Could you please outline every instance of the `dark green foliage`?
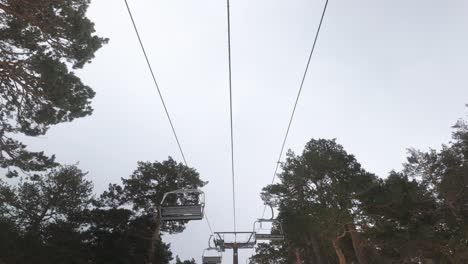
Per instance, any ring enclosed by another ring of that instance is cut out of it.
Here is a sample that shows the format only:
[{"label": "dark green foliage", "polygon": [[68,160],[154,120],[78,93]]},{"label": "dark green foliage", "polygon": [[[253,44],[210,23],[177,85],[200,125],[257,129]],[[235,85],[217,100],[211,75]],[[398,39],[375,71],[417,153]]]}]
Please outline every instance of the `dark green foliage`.
[{"label": "dark green foliage", "polygon": [[468,255],[468,126],[464,121],[460,121],[454,126],[453,141],[438,151],[433,149],[426,152],[410,149],[407,163],[405,163],[403,172],[391,172],[386,179],[379,179],[363,170],[352,155],[348,155],[334,140],[311,140],[300,157],[290,152],[283,166],[283,172],[279,175],[280,183],[267,186],[262,194],[265,201],[278,207],[279,213],[286,235],[286,240],[282,243],[259,246],[251,262],[256,263],[397,263],[422,263],[427,264],[465,263]]},{"label": "dark green foliage", "polygon": [[185,261],[180,260],[180,259],[177,255],[176,258],[176,264],[196,264],[195,260],[194,259],[188,260],[183,260]]},{"label": "dark green foliage", "polygon": [[20,244],[21,242],[21,238],[19,234],[19,231],[14,222],[5,217],[1,217],[0,220],[0,264],[2,260],[4,263],[15,263],[14,261],[21,252]]},{"label": "dark green foliage", "polygon": [[[152,248],[153,263],[168,264],[173,259],[169,244],[162,242],[158,232],[159,240],[155,241],[154,237],[156,224],[155,211],[164,192],[174,190],[173,188],[196,188],[204,185],[196,171],[170,159],[166,161],[150,163],[140,162],[136,171],[127,179],[123,179],[123,187],[114,185],[97,200],[92,196],[92,184],[84,178],[87,175],[74,166],[60,167],[50,170],[42,175],[19,179],[18,185],[10,185],[5,182],[0,181],[0,264],[40,264],[44,263],[57,264],[67,263],[80,264],[118,264],[149,263],[148,248]],[[163,230],[170,232],[182,232],[185,222],[175,222],[163,226]],[[184,261],[179,263],[195,263],[193,259]]]},{"label": "dark green foliage", "polygon": [[30,177],[26,179],[21,179],[17,186],[11,186],[3,182],[0,183],[0,217],[2,225],[0,232],[6,232],[7,237],[11,237],[7,245],[2,238],[0,248],[6,245],[11,248],[6,251],[0,250],[0,259],[8,263],[86,263],[87,255],[81,242],[83,237],[79,230],[79,223],[74,221],[77,215],[90,206],[91,200],[92,184],[84,178],[86,174],[73,166],[69,166],[51,170],[39,177]]},{"label": "dark green foliage", "polygon": [[7,217],[16,223],[18,227],[22,230],[36,234],[40,232],[51,223],[58,223],[62,221],[66,221],[89,206],[91,201],[92,183],[84,179],[86,174],[76,167],[70,166],[52,170],[40,177],[31,177],[25,180],[21,179],[18,185],[15,187],[10,186],[5,183],[0,181],[0,216]]},{"label": "dark green foliage", "polygon": [[466,123],[459,121],[455,127],[453,141],[448,145],[443,145],[441,151],[431,150],[424,152],[411,149],[402,173],[393,173],[379,186],[362,196],[364,207],[373,225],[369,227],[368,232],[369,236],[379,249],[381,253],[391,259],[397,260],[404,259],[416,262],[430,260],[436,263],[464,263],[468,256],[468,205],[468,131]]},{"label": "dark green foliage", "polygon": [[437,241],[430,249],[437,258],[449,261],[455,263],[460,263],[465,262],[468,256],[468,147],[468,126],[464,121],[460,121],[454,126],[453,141],[448,145],[443,145],[440,151],[431,150],[426,152],[411,150],[404,172],[409,176],[418,179],[423,187],[427,189],[431,194],[435,205],[435,209],[433,215],[437,221],[435,228],[435,233]]},{"label": "dark green foliage", "polygon": [[[85,218],[83,222],[89,227],[84,233],[86,240],[86,245],[92,257],[92,263],[145,263],[147,256],[147,250],[151,237],[151,233],[152,219],[145,217],[136,217],[131,210],[121,209],[95,209],[84,213]],[[161,264],[165,264],[172,260],[172,254],[169,249],[169,245],[162,242],[156,243],[155,257]]]},{"label": "dark green foliage", "polygon": [[262,244],[258,244],[255,249],[255,255],[250,258],[249,261],[250,264],[283,264],[294,263],[294,257],[292,252],[289,252],[287,246],[283,243],[274,243],[268,244],[264,243]]},{"label": "dark green foliage", "polygon": [[0,0],[0,167],[12,169],[6,176],[13,177],[19,175],[15,168],[25,171],[43,171],[55,166],[54,157],[46,157],[43,152],[31,152],[27,150],[25,145],[18,141],[13,139],[12,135],[19,133],[29,136],[36,136],[45,134],[51,125],[70,121],[93,113],[89,102],[94,96],[93,90],[87,86],[70,70],[69,66],[75,69],[81,68],[94,57],[95,53],[107,40],[94,35],[94,24],[85,17],[90,0]]},{"label": "dark green foliage", "polygon": [[387,259],[397,261],[403,259],[407,259],[416,258],[420,259],[424,256],[429,256],[434,253],[441,239],[437,234],[437,230],[440,226],[436,212],[436,205],[431,193],[415,180],[409,180],[407,176],[393,172],[387,179],[361,196],[362,206],[370,224],[366,228],[366,234],[372,242],[375,247],[379,249],[379,253]]},{"label": "dark green foliage", "polygon": [[[286,161],[283,165],[283,172],[278,176],[282,183],[267,186],[262,194],[266,202],[278,206],[280,212],[279,217],[283,222],[283,226],[292,250],[298,250],[305,261],[323,263],[333,251],[333,241],[344,233],[349,232],[348,225],[355,229],[359,216],[357,196],[366,190],[376,182],[376,176],[365,171],[352,155],[348,154],[335,140],[311,140],[306,146],[301,156],[288,152]],[[353,254],[349,257],[353,259]]]}]

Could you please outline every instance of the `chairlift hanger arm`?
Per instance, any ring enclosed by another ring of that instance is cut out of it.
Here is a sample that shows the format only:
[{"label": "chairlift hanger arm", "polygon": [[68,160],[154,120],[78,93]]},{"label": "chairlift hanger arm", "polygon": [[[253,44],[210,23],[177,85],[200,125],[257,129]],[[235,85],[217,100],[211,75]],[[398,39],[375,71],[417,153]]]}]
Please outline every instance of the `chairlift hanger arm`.
[{"label": "chairlift hanger arm", "polygon": [[265,218],[260,218],[255,222],[272,222],[276,221],[274,213],[274,210],[272,206],[270,205],[264,205],[269,207],[271,212],[271,217],[269,219]]},{"label": "chairlift hanger arm", "polygon": [[211,244],[212,239],[214,239],[213,235],[210,235],[208,242],[208,248],[216,248],[216,244],[215,247],[212,247]]}]

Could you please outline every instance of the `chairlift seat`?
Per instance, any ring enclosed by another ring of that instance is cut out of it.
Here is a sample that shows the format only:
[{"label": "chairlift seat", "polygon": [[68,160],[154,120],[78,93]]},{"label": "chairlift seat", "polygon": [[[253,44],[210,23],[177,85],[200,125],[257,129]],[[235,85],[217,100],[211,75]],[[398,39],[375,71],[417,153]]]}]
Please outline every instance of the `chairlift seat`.
[{"label": "chairlift seat", "polygon": [[161,214],[162,220],[168,221],[173,220],[199,220],[203,219],[203,207],[200,205],[196,205],[192,206],[170,206],[162,207],[161,210]]},{"label": "chairlift seat", "polygon": [[[204,194],[202,191],[195,189],[182,189],[166,193],[164,195],[160,205],[160,209],[161,217],[162,221],[181,221],[198,220],[202,220],[204,215]],[[168,196],[188,195],[188,194],[192,195],[194,194],[198,195],[199,199],[199,203],[194,205],[193,204],[171,205],[166,205],[165,201]]]},{"label": "chairlift seat", "polygon": [[[205,264],[218,264],[222,263],[222,256],[219,249],[215,248],[214,248],[210,246],[210,247],[204,250],[203,252],[202,259],[202,263]],[[212,236],[211,235],[208,243],[210,244],[210,242],[212,238]]]},{"label": "chairlift seat", "polygon": [[218,264],[222,263],[222,257],[220,256],[203,256],[202,261],[203,264]]},{"label": "chairlift seat", "polygon": [[225,247],[228,248],[232,248],[236,247],[238,248],[247,249],[254,248],[256,244],[256,242],[254,241],[250,242],[244,243],[225,243]]},{"label": "chairlift seat", "polygon": [[[216,247],[223,251],[226,249],[239,248],[254,248],[256,243],[256,241],[255,232],[214,232],[214,234],[216,238],[214,238],[214,242]],[[225,240],[225,236],[234,236],[234,239]],[[244,239],[240,238],[240,236],[244,236]]]},{"label": "chairlift seat", "polygon": [[281,241],[284,240],[284,235],[278,234],[266,234],[256,233],[256,239],[259,240],[277,241]]}]

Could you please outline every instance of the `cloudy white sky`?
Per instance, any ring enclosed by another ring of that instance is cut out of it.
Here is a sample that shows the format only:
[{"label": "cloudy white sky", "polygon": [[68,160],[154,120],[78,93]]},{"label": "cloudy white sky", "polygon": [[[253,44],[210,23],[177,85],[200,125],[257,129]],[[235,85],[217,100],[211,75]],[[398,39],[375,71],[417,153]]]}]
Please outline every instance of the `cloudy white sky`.
[{"label": "cloudy white sky", "polygon": [[[331,0],[286,147],[299,153],[310,138],[335,138],[369,170],[384,178],[391,169],[400,169],[408,147],[428,149],[450,140],[451,127],[458,118],[466,116],[468,99],[468,0]],[[226,1],[219,0],[128,0],[131,7],[190,166],[195,167],[209,184],[204,190],[207,196],[207,212],[215,231],[231,231],[232,227],[227,57]],[[324,0],[231,0],[234,120],[238,230],[251,231],[253,220],[260,216],[263,208],[259,195],[260,189],[270,182],[295,97],[313,40]],[[45,137],[29,141],[31,147],[56,154],[60,162],[70,164],[78,162],[94,182],[97,194],[105,189],[107,185],[129,175],[136,167],[136,161],[165,160],[169,155],[181,161],[178,150],[134,33],[123,1],[93,0],[88,15],[95,22],[98,34],[110,38],[110,42],[98,52],[96,58],[77,74],[98,93],[92,104],[95,110],[93,116],[53,127]],[[193,257],[199,261],[209,235],[208,227],[204,221],[190,223],[184,233],[174,236],[164,236],[164,240],[172,243],[173,252],[183,258]],[[226,252],[224,263],[231,263],[231,252]],[[243,251],[241,264],[252,251]]]}]

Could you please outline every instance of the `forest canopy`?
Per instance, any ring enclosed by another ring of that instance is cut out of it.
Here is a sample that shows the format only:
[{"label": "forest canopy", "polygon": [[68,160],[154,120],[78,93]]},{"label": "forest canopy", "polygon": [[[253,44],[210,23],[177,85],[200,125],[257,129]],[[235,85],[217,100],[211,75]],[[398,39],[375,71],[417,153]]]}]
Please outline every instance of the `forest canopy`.
[{"label": "forest canopy", "polygon": [[[0,0],[0,172],[3,176],[0,180],[0,264],[110,264],[144,263],[149,264],[196,264],[194,259],[182,260],[172,252],[170,244],[163,241],[164,235],[184,233],[188,220],[162,221],[160,203],[165,193],[180,189],[200,189],[206,185],[196,170],[171,158],[161,161],[139,161],[131,175],[109,185],[104,192],[96,192],[88,173],[75,165],[58,164],[54,155],[39,151],[31,151],[19,138],[44,136],[52,126],[90,116],[93,112],[92,102],[96,92],[80,79],[77,72],[93,60],[109,39],[97,35],[94,24],[86,15],[91,0]],[[261,193],[262,201],[278,210],[278,222],[272,226],[274,234],[284,230],[284,240],[257,244],[249,263],[256,264],[369,264],[373,263],[392,264],[447,264],[466,263],[468,258],[468,123],[460,119],[453,128],[452,141],[438,148],[426,150],[410,149],[402,169],[391,171],[386,175],[377,175],[368,170],[335,139],[311,139],[300,153],[288,152],[277,182],[264,187]],[[192,197],[186,200],[198,201]]]},{"label": "forest canopy", "polygon": [[286,241],[260,245],[250,263],[340,263],[357,263],[361,264],[374,263],[464,263],[468,256],[468,124],[461,119],[454,127],[451,143],[441,146],[440,150],[430,149],[426,151],[410,149],[402,171],[393,171],[386,175],[378,177],[364,170],[353,155],[349,154],[334,140],[319,139],[308,142],[300,155],[290,152],[282,166],[283,170],[279,175],[279,183],[270,185],[264,188],[262,196],[266,203],[277,206]]}]

